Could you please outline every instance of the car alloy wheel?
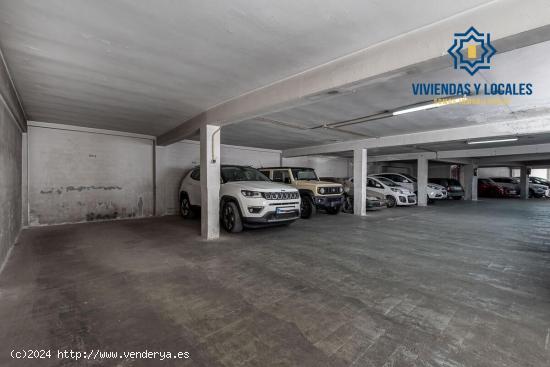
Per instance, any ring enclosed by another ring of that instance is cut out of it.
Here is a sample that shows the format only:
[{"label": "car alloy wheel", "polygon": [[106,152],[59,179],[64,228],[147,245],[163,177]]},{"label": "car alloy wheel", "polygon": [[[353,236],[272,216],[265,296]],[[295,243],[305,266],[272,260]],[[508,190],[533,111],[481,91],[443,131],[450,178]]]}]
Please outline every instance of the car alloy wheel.
[{"label": "car alloy wheel", "polygon": [[230,202],[225,202],[222,208],[221,215],[221,219],[223,226],[226,231],[234,233],[237,232],[241,232],[243,229],[243,224],[240,212],[236,203],[229,201]]},{"label": "car alloy wheel", "polygon": [[183,218],[190,218],[192,215],[192,211],[191,206],[189,200],[187,196],[183,196],[180,202],[180,212]]},{"label": "car alloy wheel", "polygon": [[234,228],[235,222],[235,213],[232,206],[226,204],[224,207],[223,218],[224,226],[226,230],[230,231]]},{"label": "car alloy wheel", "polygon": [[386,199],[387,199],[387,206],[388,208],[392,208],[396,206],[397,204],[397,202],[394,196],[388,195]]}]

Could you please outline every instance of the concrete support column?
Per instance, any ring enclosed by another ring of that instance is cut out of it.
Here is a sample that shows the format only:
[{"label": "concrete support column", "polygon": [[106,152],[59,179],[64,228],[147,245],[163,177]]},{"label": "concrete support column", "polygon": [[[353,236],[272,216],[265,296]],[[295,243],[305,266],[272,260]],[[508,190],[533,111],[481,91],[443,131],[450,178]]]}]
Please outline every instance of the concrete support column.
[{"label": "concrete support column", "polygon": [[417,202],[418,206],[427,206],[427,195],[428,173],[428,158],[419,157],[417,164]]},{"label": "concrete support column", "polygon": [[463,180],[462,184],[464,187],[464,193],[465,191],[464,199],[467,200],[474,200],[474,201],[478,199],[477,192],[477,175],[476,173],[477,169],[477,165],[471,164],[467,164],[462,167],[463,171]]},{"label": "concrete support column", "polygon": [[211,125],[206,125],[200,128],[200,174],[201,196],[201,233],[203,238],[207,240],[211,240],[219,238],[220,222],[219,216],[220,168],[220,127]]},{"label": "concrete support column", "polygon": [[520,169],[520,195],[521,199],[528,199],[529,195],[529,182],[528,167],[524,166],[523,165]]},{"label": "concrete support column", "polygon": [[366,196],[367,174],[367,149],[354,149],[354,164],[353,168],[354,172],[354,194],[354,214],[360,216],[366,216]]},{"label": "concrete support column", "polygon": [[474,173],[472,177],[472,195],[471,200],[473,201],[477,201],[478,199],[478,167],[477,165],[473,165],[473,171]]}]

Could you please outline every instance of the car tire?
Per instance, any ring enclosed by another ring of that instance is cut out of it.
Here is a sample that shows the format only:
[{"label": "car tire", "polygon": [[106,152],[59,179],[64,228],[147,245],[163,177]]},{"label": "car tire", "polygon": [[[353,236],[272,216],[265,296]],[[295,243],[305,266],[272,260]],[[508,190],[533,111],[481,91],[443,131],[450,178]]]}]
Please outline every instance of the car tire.
[{"label": "car tire", "polygon": [[301,201],[300,214],[301,218],[304,219],[308,219],[312,217],[315,213],[316,209],[312,199],[310,196],[303,196]]},{"label": "car tire", "polygon": [[336,206],[338,207],[333,207],[327,208],[327,213],[331,215],[337,215],[341,210],[341,206]]},{"label": "car tire", "polygon": [[429,204],[433,204],[435,203],[435,199],[428,198],[430,197],[428,195],[427,198],[427,203]]},{"label": "car tire", "polygon": [[386,196],[386,205],[388,208],[392,208],[396,206],[397,204],[397,202],[394,196],[390,195]]},{"label": "car tire", "polygon": [[180,214],[183,218],[187,219],[191,219],[195,217],[195,213],[191,205],[187,194],[182,192],[180,200]]},{"label": "car tire", "polygon": [[222,224],[225,230],[232,233],[241,232],[243,229],[242,219],[238,207],[234,202],[229,201],[225,202],[222,208]]}]

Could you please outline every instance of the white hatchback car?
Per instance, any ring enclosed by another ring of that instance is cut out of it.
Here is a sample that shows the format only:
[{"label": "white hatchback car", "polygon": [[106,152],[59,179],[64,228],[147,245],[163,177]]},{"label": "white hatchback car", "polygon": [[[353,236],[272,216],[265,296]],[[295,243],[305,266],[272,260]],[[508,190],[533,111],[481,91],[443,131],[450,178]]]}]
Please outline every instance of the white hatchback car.
[{"label": "white hatchback car", "polygon": [[[410,175],[401,173],[380,173],[376,174],[373,174],[372,177],[382,177],[386,178],[407,189],[412,192],[417,193],[417,182],[416,178]],[[436,184],[428,183],[426,188],[428,200],[431,201],[437,200],[446,199],[448,195],[445,187]]]},{"label": "white hatchback car", "polygon": [[386,198],[386,203],[389,208],[397,206],[408,206],[417,205],[416,194],[407,189],[384,177],[377,177],[369,176],[367,179],[367,187],[371,190],[383,194]]},{"label": "white hatchback car", "polygon": [[[232,165],[221,165],[220,203],[220,217],[223,227],[230,232],[240,232],[245,227],[254,227],[285,224],[291,223],[300,217],[300,194],[296,189],[287,185],[275,183],[253,167]],[[180,187],[180,213],[185,218],[192,218],[201,204],[200,167],[196,167],[184,177]]]}]

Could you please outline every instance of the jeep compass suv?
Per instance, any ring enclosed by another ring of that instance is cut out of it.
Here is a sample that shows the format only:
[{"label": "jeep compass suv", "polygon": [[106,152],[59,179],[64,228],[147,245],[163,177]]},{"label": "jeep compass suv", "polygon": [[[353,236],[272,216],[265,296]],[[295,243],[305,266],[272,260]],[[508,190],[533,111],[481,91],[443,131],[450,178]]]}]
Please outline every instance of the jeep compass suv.
[{"label": "jeep compass suv", "polygon": [[330,214],[338,214],[341,210],[344,201],[343,194],[344,190],[342,185],[338,183],[323,181],[319,180],[315,172],[312,168],[296,167],[267,167],[259,170],[274,181],[290,185],[298,189],[302,199],[301,218],[309,218],[315,213],[317,208],[323,209]]},{"label": "jeep compass suv", "polygon": [[[300,217],[300,194],[297,190],[287,185],[278,184],[273,182],[259,171],[251,167],[232,165],[221,165],[220,203],[220,217],[223,227],[230,232],[240,232],[245,227],[254,227],[271,225],[288,224],[294,221]],[[196,167],[186,175],[181,184],[180,191],[180,213],[185,218],[190,218],[194,216],[201,203],[200,167]]]}]

